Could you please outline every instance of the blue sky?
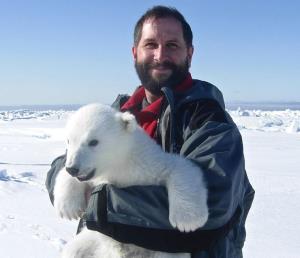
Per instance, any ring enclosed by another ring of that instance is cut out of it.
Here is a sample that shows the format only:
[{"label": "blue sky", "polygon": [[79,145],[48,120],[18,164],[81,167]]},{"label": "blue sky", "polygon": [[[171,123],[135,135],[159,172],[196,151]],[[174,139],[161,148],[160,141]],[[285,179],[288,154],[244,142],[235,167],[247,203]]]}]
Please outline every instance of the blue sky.
[{"label": "blue sky", "polygon": [[300,20],[299,15],[300,1],[257,1],[224,1],[194,1],[190,0],[180,1],[142,1],[138,0],[118,1],[35,0],[0,0],[0,105],[43,104],[82,104],[93,102],[111,103],[118,93],[131,93],[139,83],[135,72],[131,53],[133,28],[138,18],[150,7],[157,4],[173,6],[183,13],[193,30],[195,51],[191,71],[193,77],[211,82],[221,89],[227,101],[300,101]]}]

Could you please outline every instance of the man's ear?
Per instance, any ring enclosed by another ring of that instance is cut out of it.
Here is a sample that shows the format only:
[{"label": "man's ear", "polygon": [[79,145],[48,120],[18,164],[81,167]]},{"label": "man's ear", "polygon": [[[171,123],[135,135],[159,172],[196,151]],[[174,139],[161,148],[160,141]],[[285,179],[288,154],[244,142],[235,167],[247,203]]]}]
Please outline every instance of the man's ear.
[{"label": "man's ear", "polygon": [[137,59],[137,49],[134,45],[132,48],[132,54],[135,62]]},{"label": "man's ear", "polygon": [[195,47],[191,46],[189,47],[188,48],[188,56],[187,54],[188,57],[189,67],[191,67],[192,57],[194,52],[194,48]]},{"label": "man's ear", "polygon": [[121,123],[121,124],[124,129],[125,130],[129,132],[133,132],[137,127],[137,123],[135,118],[132,114],[128,112],[124,112],[124,113],[119,112],[115,114],[117,118]]}]

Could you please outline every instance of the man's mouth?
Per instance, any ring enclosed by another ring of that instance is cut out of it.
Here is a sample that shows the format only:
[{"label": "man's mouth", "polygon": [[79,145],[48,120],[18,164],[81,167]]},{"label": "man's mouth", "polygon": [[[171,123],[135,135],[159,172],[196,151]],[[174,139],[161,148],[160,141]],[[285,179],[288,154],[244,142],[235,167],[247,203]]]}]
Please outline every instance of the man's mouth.
[{"label": "man's mouth", "polygon": [[171,70],[171,69],[164,67],[156,67],[158,68],[153,68],[153,71],[160,73],[170,72]]},{"label": "man's mouth", "polygon": [[152,69],[161,70],[167,70],[168,68],[168,70],[172,69],[168,66],[161,65],[157,65],[157,66],[152,67]]},{"label": "man's mouth", "polygon": [[152,74],[155,75],[170,75],[172,71],[170,68],[163,66],[158,66],[160,67],[156,67],[152,68]]},{"label": "man's mouth", "polygon": [[78,175],[77,178],[79,181],[86,181],[90,179],[95,175],[96,169],[93,169],[93,170],[88,173],[89,174],[83,175]]}]

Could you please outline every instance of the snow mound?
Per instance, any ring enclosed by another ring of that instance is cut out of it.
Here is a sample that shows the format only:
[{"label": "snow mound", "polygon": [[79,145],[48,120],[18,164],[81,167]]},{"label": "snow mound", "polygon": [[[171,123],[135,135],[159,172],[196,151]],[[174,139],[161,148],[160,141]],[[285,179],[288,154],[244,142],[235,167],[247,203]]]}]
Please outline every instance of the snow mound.
[{"label": "snow mound", "polygon": [[4,121],[25,120],[37,119],[38,120],[43,120],[60,119],[65,118],[65,114],[68,113],[72,113],[72,111],[56,110],[35,111],[31,110],[22,109],[20,110],[0,111],[0,120]]},{"label": "snow mound", "polygon": [[9,175],[8,177],[7,170],[5,169],[1,170],[0,171],[0,181],[8,181],[9,179]]},{"label": "snow mound", "polygon": [[286,128],[286,132],[289,133],[296,133],[300,131],[300,129],[299,120],[295,119],[291,122],[291,123],[289,127]]},{"label": "snow mound", "polygon": [[236,109],[238,110],[228,111],[237,125],[240,130],[250,130],[268,132],[275,132],[296,133],[300,132],[299,120],[300,122],[300,110],[289,110],[289,109],[281,111],[274,111],[252,110],[243,110],[240,108]]}]

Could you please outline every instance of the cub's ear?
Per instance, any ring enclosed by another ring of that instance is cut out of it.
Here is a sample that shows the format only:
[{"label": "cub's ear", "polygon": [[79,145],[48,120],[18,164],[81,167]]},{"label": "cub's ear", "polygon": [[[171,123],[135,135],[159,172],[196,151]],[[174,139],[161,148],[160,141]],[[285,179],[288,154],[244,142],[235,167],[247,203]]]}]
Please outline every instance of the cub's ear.
[{"label": "cub's ear", "polygon": [[129,112],[125,112],[123,113],[120,112],[116,113],[116,118],[121,122],[123,129],[129,132],[133,132],[137,127],[137,123],[135,117],[131,114]]}]

